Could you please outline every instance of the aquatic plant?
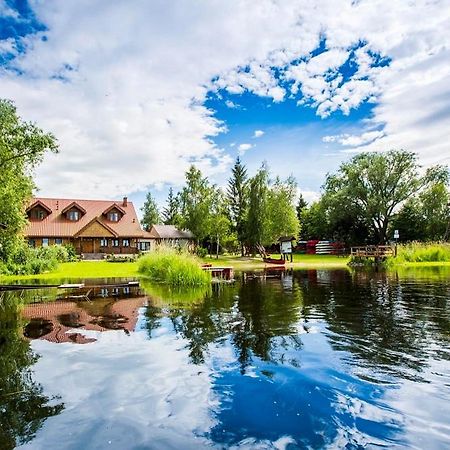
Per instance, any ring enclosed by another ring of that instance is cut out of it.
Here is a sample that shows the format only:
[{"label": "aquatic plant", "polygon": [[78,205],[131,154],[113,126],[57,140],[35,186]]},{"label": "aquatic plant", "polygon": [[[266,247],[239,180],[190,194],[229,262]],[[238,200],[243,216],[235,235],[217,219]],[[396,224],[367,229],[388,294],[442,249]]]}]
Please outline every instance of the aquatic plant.
[{"label": "aquatic plant", "polygon": [[186,252],[180,252],[173,248],[161,246],[154,251],[146,254],[138,260],[138,272],[143,275],[154,281],[167,283],[172,285],[187,286],[194,286],[207,284],[211,282],[211,274],[202,270],[201,265],[201,260],[194,256]]}]

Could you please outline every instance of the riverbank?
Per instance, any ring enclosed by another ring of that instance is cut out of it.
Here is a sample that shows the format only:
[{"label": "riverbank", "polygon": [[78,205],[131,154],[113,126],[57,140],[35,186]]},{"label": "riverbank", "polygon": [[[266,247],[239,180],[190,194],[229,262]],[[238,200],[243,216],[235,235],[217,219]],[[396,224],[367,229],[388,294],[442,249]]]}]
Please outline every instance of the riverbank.
[{"label": "riverbank", "polygon": [[[36,275],[22,275],[0,276],[0,282],[6,282],[14,280],[49,279],[77,279],[100,278],[123,278],[138,277],[138,262],[132,262],[114,263],[103,261],[78,261],[80,262],[61,263],[55,271],[48,272]],[[328,268],[346,268],[348,263],[349,259],[330,255],[294,255],[294,263],[286,263],[286,267],[291,268],[317,269]],[[231,266],[235,270],[261,270],[268,267],[277,267],[277,266],[266,264],[259,258],[253,258],[247,257],[243,258],[236,256],[220,256],[219,259],[206,257],[201,260],[205,263],[211,264],[214,266]]]}]

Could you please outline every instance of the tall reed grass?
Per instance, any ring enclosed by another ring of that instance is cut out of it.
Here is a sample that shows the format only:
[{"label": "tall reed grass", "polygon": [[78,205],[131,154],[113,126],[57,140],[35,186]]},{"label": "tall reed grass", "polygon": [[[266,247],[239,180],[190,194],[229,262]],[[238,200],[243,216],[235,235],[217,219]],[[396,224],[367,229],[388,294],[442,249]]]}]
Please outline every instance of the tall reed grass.
[{"label": "tall reed grass", "polygon": [[397,256],[395,259],[395,263],[411,262],[450,262],[450,243],[436,242],[425,243],[419,242],[412,242],[407,244],[402,244],[398,246],[398,251]]},{"label": "tall reed grass", "polygon": [[186,252],[180,252],[169,247],[160,247],[155,250],[145,255],[138,260],[138,272],[143,275],[154,281],[162,282],[177,286],[198,286],[207,284],[211,282],[211,273],[202,270],[201,265],[201,260],[194,256]]}]

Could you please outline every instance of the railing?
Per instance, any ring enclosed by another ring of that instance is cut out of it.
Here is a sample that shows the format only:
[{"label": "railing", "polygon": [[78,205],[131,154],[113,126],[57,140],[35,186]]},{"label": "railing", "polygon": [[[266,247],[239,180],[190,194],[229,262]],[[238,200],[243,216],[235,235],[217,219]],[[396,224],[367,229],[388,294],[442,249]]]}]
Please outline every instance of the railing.
[{"label": "railing", "polygon": [[394,256],[395,252],[394,246],[386,245],[381,245],[377,246],[373,245],[369,246],[351,247],[351,256],[353,257],[378,258],[382,258],[390,256]]}]

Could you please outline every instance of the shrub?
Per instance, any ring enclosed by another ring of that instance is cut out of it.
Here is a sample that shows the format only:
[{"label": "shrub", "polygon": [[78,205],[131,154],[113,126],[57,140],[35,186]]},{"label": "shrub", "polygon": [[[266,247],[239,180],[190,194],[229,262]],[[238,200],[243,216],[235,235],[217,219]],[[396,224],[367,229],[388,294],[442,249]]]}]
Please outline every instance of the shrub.
[{"label": "shrub", "polygon": [[208,252],[209,251],[205,248],[201,247],[197,247],[196,252],[196,254],[199,258],[203,258],[207,256]]},{"label": "shrub", "polygon": [[154,251],[146,254],[138,260],[138,272],[152,280],[180,286],[196,286],[210,283],[211,279],[211,274],[201,269],[201,262],[197,257],[185,252],[179,252],[172,248],[164,247],[159,247]]},{"label": "shrub", "polygon": [[39,274],[47,271],[51,271],[56,269],[59,263],[66,262],[71,260],[70,251],[64,246],[56,245],[45,247],[31,248],[25,244],[18,248],[13,256],[7,261],[2,263],[0,267],[0,273],[4,275],[22,275]]}]

